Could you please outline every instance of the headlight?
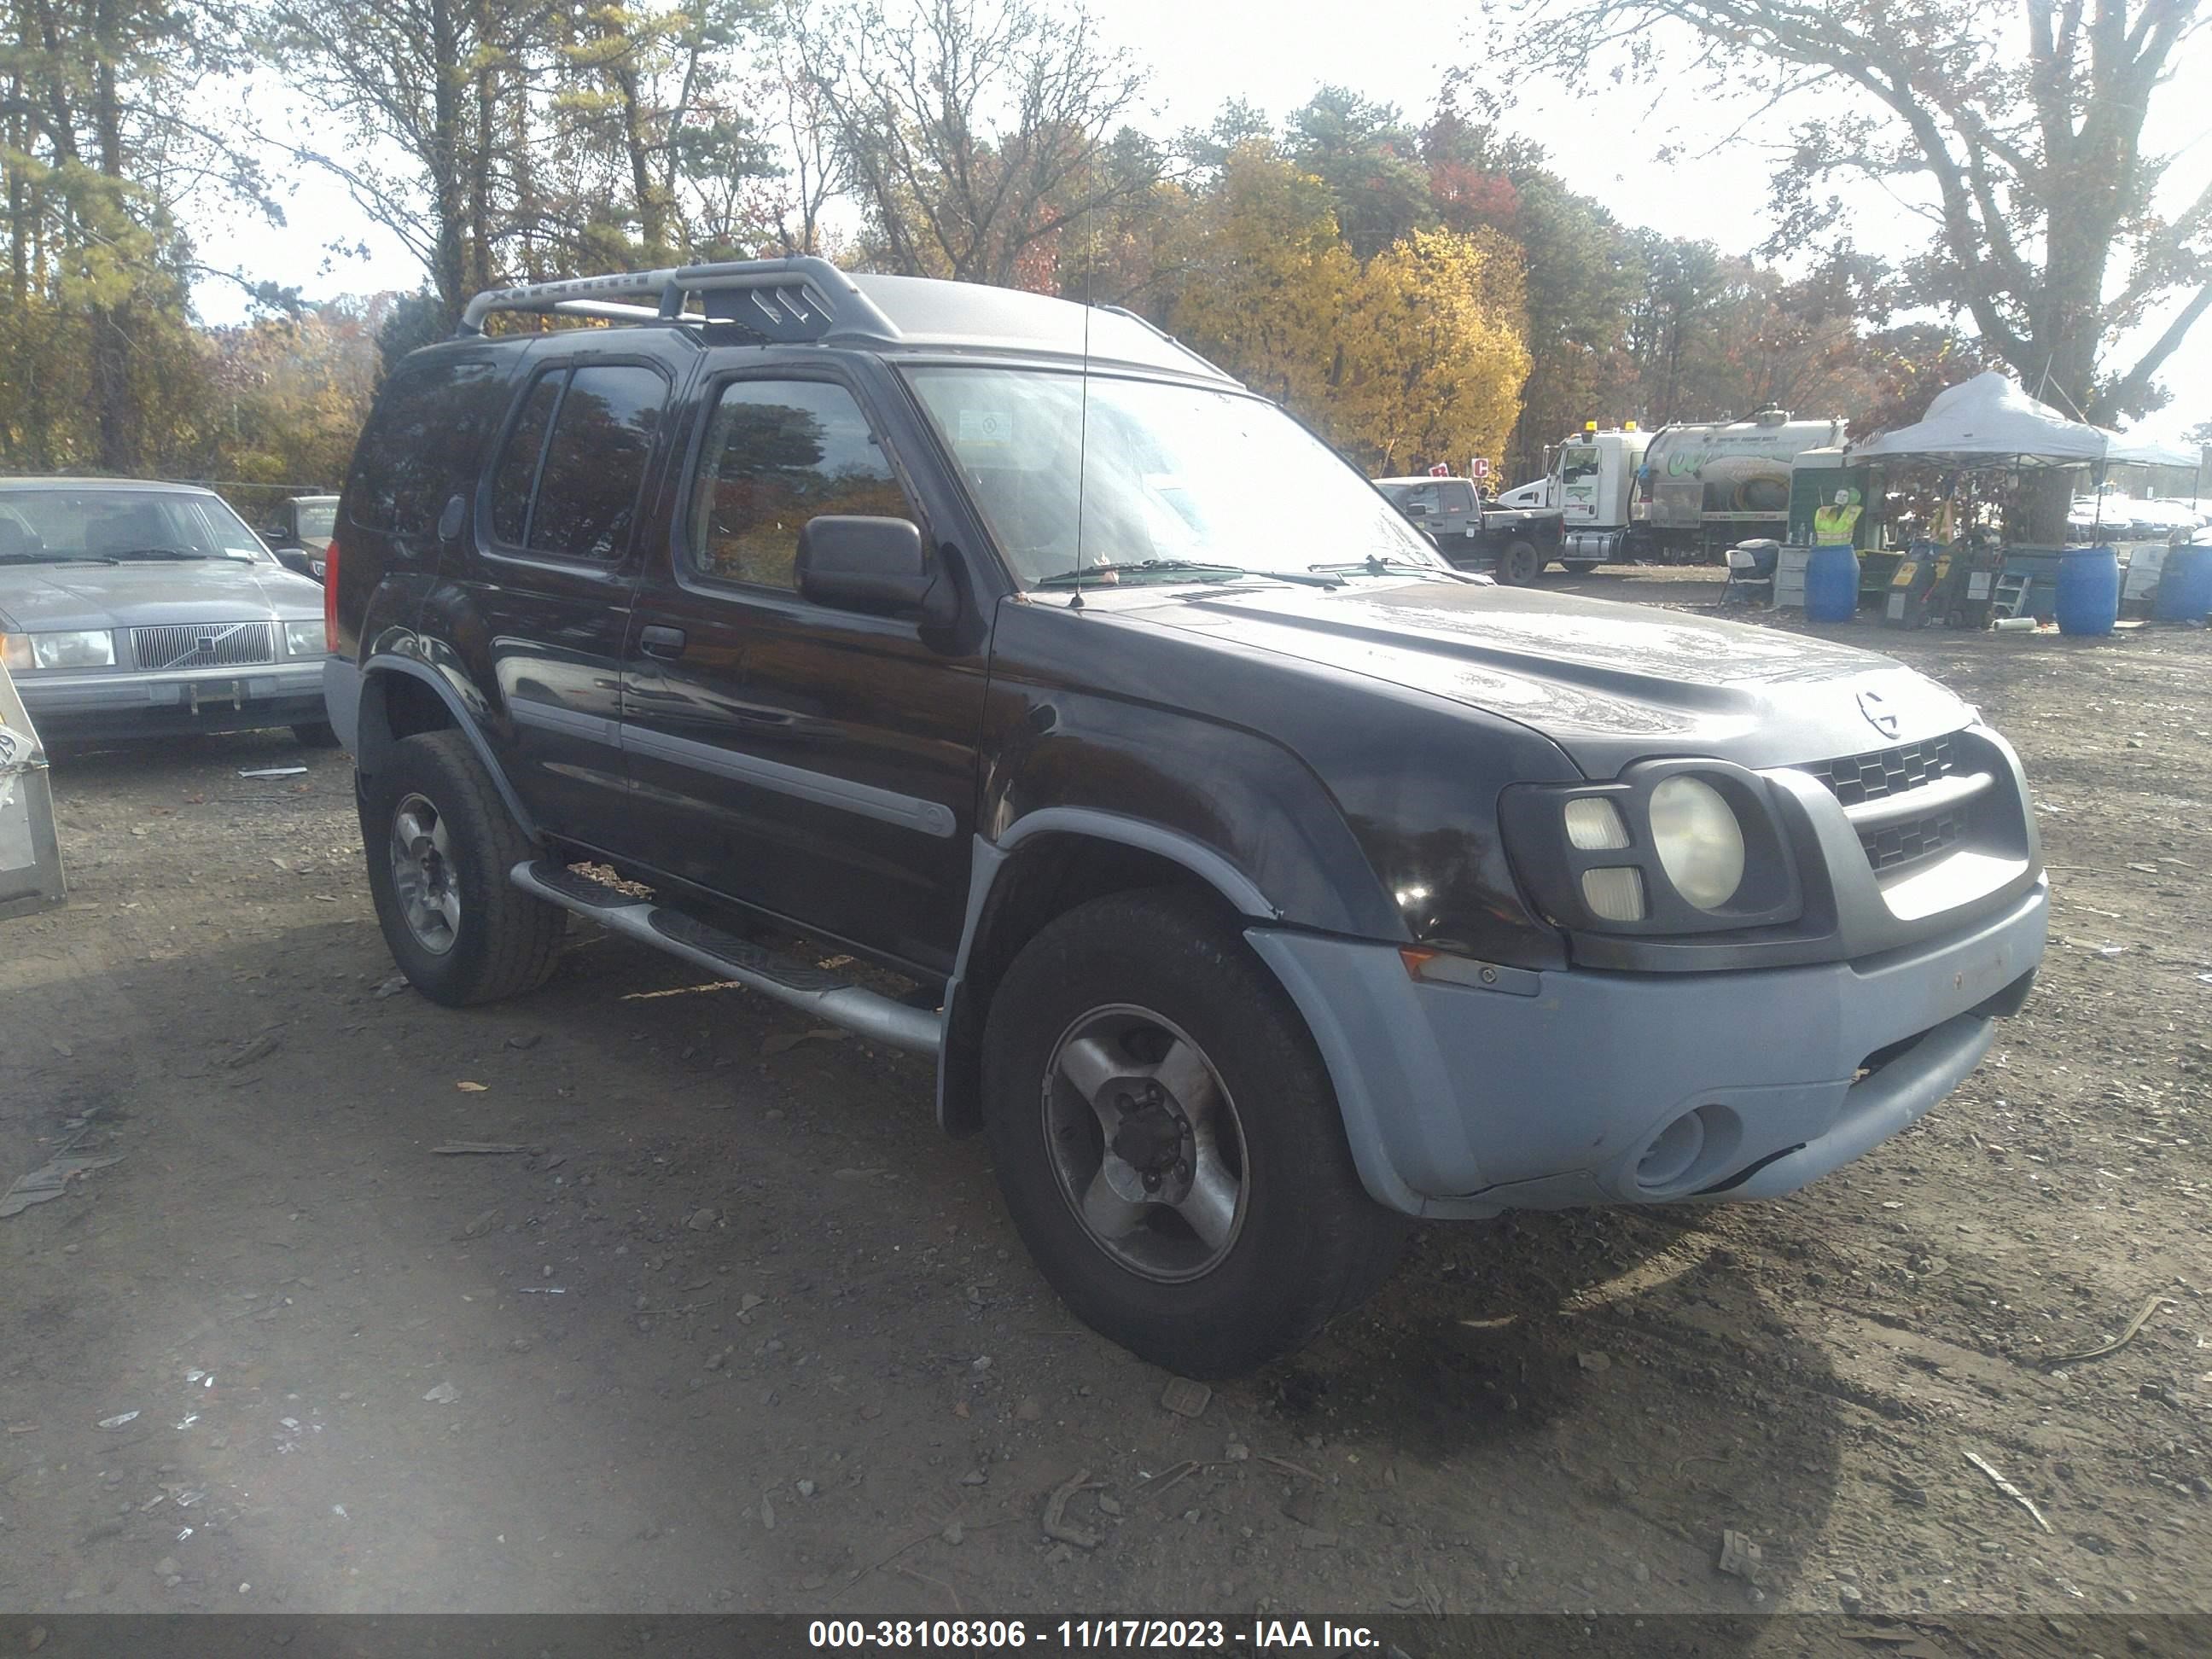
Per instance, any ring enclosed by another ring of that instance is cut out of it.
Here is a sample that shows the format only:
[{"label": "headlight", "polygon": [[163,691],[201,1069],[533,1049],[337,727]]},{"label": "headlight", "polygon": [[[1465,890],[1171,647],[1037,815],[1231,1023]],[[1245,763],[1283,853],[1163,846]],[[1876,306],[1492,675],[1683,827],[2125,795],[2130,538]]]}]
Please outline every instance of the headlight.
[{"label": "headlight", "polygon": [[0,635],[0,653],[11,672],[33,670],[112,666],[116,662],[112,634],[103,629]]},{"label": "headlight", "polygon": [[287,651],[293,656],[327,655],[328,647],[325,624],[320,618],[305,621],[287,622],[284,626]]},{"label": "headlight", "polygon": [[1770,786],[1754,773],[1726,761],[1668,759],[1632,763],[1613,779],[1565,786],[1517,784],[1499,797],[1500,827],[1512,867],[1539,915],[1570,933],[1662,937],[1778,927],[1802,915],[1804,892]]},{"label": "headlight", "polygon": [[1745,842],[1741,823],[1726,801],[1712,786],[1686,774],[1662,780],[1651,792],[1649,808],[1653,845],[1669,881],[1684,899],[1701,910],[1713,910],[1726,903],[1741,886],[1745,868]]}]

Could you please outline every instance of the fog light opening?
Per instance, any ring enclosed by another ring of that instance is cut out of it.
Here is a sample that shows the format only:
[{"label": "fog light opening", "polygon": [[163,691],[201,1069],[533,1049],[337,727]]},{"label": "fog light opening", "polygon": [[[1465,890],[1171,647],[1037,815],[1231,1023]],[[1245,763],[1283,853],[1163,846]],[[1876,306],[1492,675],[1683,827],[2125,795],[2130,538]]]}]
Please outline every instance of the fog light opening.
[{"label": "fog light opening", "polygon": [[1701,1113],[1692,1110],[1671,1121],[1650,1144],[1637,1166],[1638,1186],[1648,1191],[1660,1191],[1678,1184],[1696,1165],[1705,1148],[1706,1133]]}]

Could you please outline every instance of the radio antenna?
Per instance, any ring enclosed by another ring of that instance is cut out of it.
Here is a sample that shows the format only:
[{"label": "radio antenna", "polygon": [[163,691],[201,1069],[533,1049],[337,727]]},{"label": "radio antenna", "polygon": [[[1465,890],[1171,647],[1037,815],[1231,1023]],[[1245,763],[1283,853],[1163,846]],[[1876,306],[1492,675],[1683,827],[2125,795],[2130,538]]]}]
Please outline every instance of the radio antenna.
[{"label": "radio antenna", "polygon": [[1082,349],[1079,419],[1079,445],[1073,584],[1070,609],[1080,611],[1084,608],[1081,586],[1085,500],[1087,478],[1087,420],[1089,393],[1089,363],[1091,317],[1095,291],[1096,224],[1090,225],[1084,276]]}]

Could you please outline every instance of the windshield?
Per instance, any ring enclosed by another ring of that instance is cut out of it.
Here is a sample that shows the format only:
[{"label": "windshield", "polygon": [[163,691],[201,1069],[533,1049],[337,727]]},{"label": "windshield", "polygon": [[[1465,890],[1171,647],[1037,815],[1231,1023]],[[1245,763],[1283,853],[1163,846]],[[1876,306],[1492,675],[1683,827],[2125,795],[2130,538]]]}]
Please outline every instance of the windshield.
[{"label": "windshield", "polygon": [[198,493],[95,488],[15,489],[0,495],[0,563],[46,562],[150,557],[270,560],[252,532],[219,498]]},{"label": "windshield", "polygon": [[300,501],[295,507],[297,531],[304,538],[327,541],[334,532],[337,504],[333,500],[321,502]]},{"label": "windshield", "polygon": [[1275,407],[1251,397],[1182,386],[1103,376],[1085,377],[1072,373],[963,366],[909,369],[908,378],[936,425],[1015,576],[1026,586],[1068,577],[1079,566],[1077,455],[1084,456],[1079,541],[1081,568],[1151,567],[1161,578],[1206,580],[1208,570],[1304,575],[1316,568],[1376,562],[1449,572],[1449,567],[1360,475]]}]

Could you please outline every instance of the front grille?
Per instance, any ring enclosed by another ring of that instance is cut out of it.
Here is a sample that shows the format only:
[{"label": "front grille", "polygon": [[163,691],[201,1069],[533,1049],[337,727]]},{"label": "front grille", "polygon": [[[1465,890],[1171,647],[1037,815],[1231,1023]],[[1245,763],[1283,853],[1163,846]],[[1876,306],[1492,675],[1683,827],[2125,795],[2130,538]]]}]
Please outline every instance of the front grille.
[{"label": "front grille", "polygon": [[1804,769],[1825,782],[1843,805],[1850,806],[1914,789],[1954,771],[1953,738],[1948,734],[1922,742],[1814,763]]},{"label": "front grille", "polygon": [[273,624],[263,622],[142,627],[131,630],[137,660],[140,669],[156,671],[260,665],[276,661]]},{"label": "front grille", "polygon": [[1878,874],[1942,852],[1966,839],[1969,827],[1967,814],[1956,810],[1906,823],[1893,825],[1861,834],[1859,838],[1872,869]]},{"label": "front grille", "polygon": [[[1908,793],[1952,774],[1956,765],[1954,737],[1948,734],[1927,740],[1810,764],[1802,769],[1822,781],[1842,805],[1848,807]],[[1939,854],[1966,840],[1972,830],[1969,810],[1963,806],[1921,818],[1860,831],[1858,837],[1871,869],[1879,875]]]}]

